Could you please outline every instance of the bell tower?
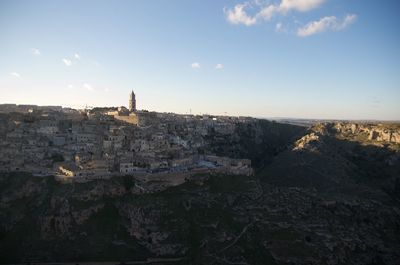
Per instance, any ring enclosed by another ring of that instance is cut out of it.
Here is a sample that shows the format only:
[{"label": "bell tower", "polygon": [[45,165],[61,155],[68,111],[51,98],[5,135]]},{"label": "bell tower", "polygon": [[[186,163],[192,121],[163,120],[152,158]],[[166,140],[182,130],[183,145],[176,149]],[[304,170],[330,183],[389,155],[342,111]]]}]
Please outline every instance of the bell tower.
[{"label": "bell tower", "polygon": [[135,112],[136,110],[136,102],[135,93],[132,91],[129,98],[129,111],[131,112]]}]

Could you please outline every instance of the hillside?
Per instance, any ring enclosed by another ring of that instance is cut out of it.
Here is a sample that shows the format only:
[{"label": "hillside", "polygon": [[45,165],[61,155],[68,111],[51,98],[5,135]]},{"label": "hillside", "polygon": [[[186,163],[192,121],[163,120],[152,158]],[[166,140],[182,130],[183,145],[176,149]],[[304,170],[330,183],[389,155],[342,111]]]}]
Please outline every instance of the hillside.
[{"label": "hillside", "polygon": [[[26,173],[1,173],[0,178],[0,255],[2,263],[58,261],[62,262],[109,261],[116,262],[142,261],[152,264],[378,264],[398,264],[400,249],[400,212],[399,208],[400,174],[400,162],[399,144],[389,138],[360,137],[363,132],[351,130],[352,125],[318,124],[307,131],[300,127],[266,122],[250,128],[241,127],[229,137],[213,134],[206,140],[217,154],[250,158],[256,167],[256,176],[199,175],[184,184],[155,193],[137,194],[134,180],[128,176],[82,183],[60,184],[51,177],[34,177]],[[386,130],[398,130],[391,127]]]}]

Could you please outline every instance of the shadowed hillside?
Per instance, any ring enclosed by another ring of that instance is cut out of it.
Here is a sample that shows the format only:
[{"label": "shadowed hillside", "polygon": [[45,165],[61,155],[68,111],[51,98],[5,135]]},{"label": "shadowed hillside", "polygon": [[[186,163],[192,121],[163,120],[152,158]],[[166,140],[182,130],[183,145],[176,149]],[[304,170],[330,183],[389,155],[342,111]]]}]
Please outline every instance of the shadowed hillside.
[{"label": "shadowed hillside", "polygon": [[156,193],[134,194],[135,181],[128,176],[84,183],[59,184],[51,177],[35,177],[22,173],[2,173],[0,179],[1,205],[0,257],[2,262],[89,261],[111,261],[118,262],[141,261],[156,264],[379,264],[396,264],[400,257],[400,232],[399,189],[400,165],[397,145],[355,140],[349,134],[345,137],[335,130],[332,124],[317,125],[306,132],[301,128],[271,123],[266,123],[252,128],[239,128],[235,135],[223,138],[216,134],[208,139],[210,145],[223,154],[247,154],[259,168],[253,177],[223,175],[197,175],[184,184]]}]

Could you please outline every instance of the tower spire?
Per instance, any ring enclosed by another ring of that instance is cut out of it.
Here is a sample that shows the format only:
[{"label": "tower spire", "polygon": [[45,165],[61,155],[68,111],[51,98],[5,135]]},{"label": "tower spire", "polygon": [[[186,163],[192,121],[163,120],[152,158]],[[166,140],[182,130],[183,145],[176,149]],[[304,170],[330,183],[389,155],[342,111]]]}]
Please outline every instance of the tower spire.
[{"label": "tower spire", "polygon": [[136,100],[134,91],[132,90],[130,94],[129,101],[129,111],[131,112],[135,112],[136,110]]}]

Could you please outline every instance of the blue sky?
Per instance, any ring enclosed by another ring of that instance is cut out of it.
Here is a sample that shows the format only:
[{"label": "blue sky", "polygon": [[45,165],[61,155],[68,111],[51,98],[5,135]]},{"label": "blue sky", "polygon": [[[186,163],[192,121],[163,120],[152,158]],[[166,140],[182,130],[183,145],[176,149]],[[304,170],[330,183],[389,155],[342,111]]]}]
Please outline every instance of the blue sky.
[{"label": "blue sky", "polygon": [[278,117],[400,120],[400,22],[398,1],[348,0],[269,0],[229,1],[225,0],[175,1],[37,1],[1,0],[0,6],[0,103],[76,106],[126,106],[129,93],[133,88],[137,96],[138,108],[165,112],[246,115],[260,117]]}]

